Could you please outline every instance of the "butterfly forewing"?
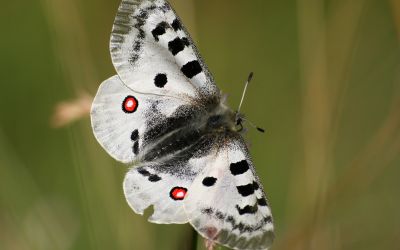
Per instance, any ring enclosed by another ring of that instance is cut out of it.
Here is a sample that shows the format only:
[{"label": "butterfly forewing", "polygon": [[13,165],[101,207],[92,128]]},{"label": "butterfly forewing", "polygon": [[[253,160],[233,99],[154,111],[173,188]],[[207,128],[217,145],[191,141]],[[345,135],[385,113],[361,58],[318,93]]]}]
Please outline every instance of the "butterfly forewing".
[{"label": "butterfly forewing", "polygon": [[219,97],[219,92],[210,73],[200,57],[195,46],[173,10],[167,2],[159,0],[149,0],[141,1],[125,0],[120,5],[113,28],[110,47],[113,63],[119,75],[124,83],[136,91],[171,96],[188,101],[209,96]]}]

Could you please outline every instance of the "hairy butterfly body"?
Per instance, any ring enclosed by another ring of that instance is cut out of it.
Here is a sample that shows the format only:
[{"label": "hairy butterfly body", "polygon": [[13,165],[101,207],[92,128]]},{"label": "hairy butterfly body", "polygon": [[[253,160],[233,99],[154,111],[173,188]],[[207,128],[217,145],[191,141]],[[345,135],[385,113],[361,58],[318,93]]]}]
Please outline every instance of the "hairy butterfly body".
[{"label": "hairy butterfly body", "polygon": [[236,128],[236,114],[223,103],[220,92],[192,40],[170,5],[165,0],[126,0],[121,3],[114,24],[111,37],[111,56],[118,75],[112,77],[101,84],[92,106],[91,115],[93,129],[95,136],[104,149],[117,160],[133,166],[126,175],[123,185],[125,195],[129,205],[137,214],[142,214],[147,207],[153,206],[154,212],[148,220],[155,223],[189,223],[205,238],[235,249],[268,249],[272,243],[274,235],[271,211],[261,184],[257,177],[245,143]]}]

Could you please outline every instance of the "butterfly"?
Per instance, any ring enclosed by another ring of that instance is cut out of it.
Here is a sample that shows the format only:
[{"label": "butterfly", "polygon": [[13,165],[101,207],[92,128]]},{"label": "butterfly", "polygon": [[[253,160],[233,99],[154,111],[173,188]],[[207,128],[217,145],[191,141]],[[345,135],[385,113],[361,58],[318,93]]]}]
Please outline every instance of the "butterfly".
[{"label": "butterfly", "polygon": [[96,138],[103,148],[115,159],[131,166],[125,177],[123,184],[124,193],[129,206],[138,214],[142,214],[146,208],[153,206],[154,211],[148,220],[153,223],[176,224],[190,223],[197,232],[208,240],[236,249],[268,249],[271,245],[275,236],[271,211],[261,184],[257,176],[245,142],[240,133],[241,117],[225,105],[223,97],[214,80],[187,31],[169,3],[164,0],[123,0],[119,7],[114,23],[111,36],[110,49],[113,64],[118,74],[103,82],[99,88],[92,105],[91,112],[92,129]]}]

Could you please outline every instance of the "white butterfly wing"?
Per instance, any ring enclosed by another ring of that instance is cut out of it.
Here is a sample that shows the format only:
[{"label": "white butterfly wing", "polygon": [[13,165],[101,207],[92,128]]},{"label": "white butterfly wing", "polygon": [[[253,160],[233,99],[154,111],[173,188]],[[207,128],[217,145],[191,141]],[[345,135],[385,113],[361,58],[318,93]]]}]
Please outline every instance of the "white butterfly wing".
[{"label": "white butterfly wing", "polygon": [[[112,77],[101,85],[94,101],[91,114],[94,133],[101,145],[117,160],[127,163],[139,160],[157,144],[165,135],[181,128],[194,115],[200,116],[213,109],[219,104],[220,95],[212,77],[199,55],[189,36],[181,24],[180,20],[167,2],[162,0],[124,0],[120,5],[113,28],[110,47],[112,59],[119,77]],[[133,105],[139,106],[131,112],[127,109],[123,109],[124,104]]]},{"label": "white butterfly wing", "polygon": [[[125,197],[128,203],[135,213],[143,215],[144,210],[150,206],[153,206],[153,214],[149,217],[149,221],[155,223],[160,223],[164,224],[175,223],[179,224],[189,222],[183,208],[183,202],[180,197],[184,197],[187,191],[187,188],[193,180],[192,178],[180,178],[177,176],[162,172],[157,171],[157,168],[161,165],[153,164],[155,165],[147,164],[146,165],[132,168],[126,175],[123,184]],[[172,195],[175,195],[176,199],[171,199]]]},{"label": "white butterfly wing", "polygon": [[194,100],[208,96],[214,96],[219,98],[219,91],[212,77],[200,56],[192,40],[169,4],[163,0],[124,0],[119,7],[112,31],[110,49],[113,63],[122,81],[135,91],[170,96],[188,101]]},{"label": "white butterfly wing", "polygon": [[[210,135],[189,141],[184,149],[179,152],[175,151],[173,155],[159,159],[155,162],[143,163],[130,169],[125,178],[123,186],[126,199],[132,209],[139,214],[143,214],[143,211],[150,206],[153,206],[154,213],[149,217],[149,221],[156,223],[188,223],[188,218],[183,208],[183,204],[186,194],[191,187],[193,181],[202,169],[213,160],[214,156],[209,154],[210,150],[216,146],[214,137]],[[165,146],[161,145],[157,148],[162,148]]]},{"label": "white butterfly wing", "polygon": [[261,185],[255,173],[244,142],[238,134],[227,138],[227,143],[221,146],[213,161],[210,161],[199,175],[193,182],[188,192],[184,202],[185,210],[190,222],[193,226],[203,237],[235,249],[266,249],[271,246],[274,237],[272,215]]},{"label": "white butterfly wing", "polygon": [[[93,131],[97,140],[108,153],[117,160],[126,163],[130,163],[140,159],[140,158],[160,137],[174,129],[178,129],[182,124],[174,123],[175,127],[170,128],[167,124],[172,117],[179,117],[179,109],[184,103],[178,99],[165,97],[161,98],[157,96],[139,94],[132,91],[123,84],[118,76],[113,76],[101,84],[92,105],[91,112],[91,119]],[[152,132],[155,128],[157,132]]]}]

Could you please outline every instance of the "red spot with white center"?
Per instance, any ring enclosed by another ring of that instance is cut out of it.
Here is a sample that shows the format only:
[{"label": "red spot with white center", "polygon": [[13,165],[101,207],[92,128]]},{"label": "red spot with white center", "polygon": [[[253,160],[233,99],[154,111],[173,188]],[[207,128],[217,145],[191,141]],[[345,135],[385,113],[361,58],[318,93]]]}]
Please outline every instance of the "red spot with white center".
[{"label": "red spot with white center", "polygon": [[127,96],[124,100],[122,104],[122,108],[124,112],[128,113],[132,113],[136,111],[138,106],[138,100],[133,96]]},{"label": "red spot with white center", "polygon": [[174,187],[170,192],[170,197],[175,200],[183,200],[187,192],[187,189],[182,187]]}]

